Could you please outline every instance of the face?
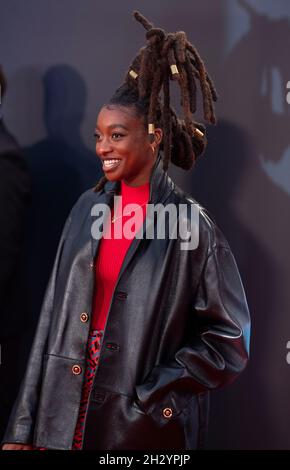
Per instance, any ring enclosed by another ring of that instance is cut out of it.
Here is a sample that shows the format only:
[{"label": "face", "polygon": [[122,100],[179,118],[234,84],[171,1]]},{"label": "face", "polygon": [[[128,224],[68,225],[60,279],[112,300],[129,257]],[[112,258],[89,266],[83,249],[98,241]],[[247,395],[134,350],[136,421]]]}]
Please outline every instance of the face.
[{"label": "face", "polygon": [[96,152],[102,162],[102,167],[107,179],[112,181],[119,180],[124,180],[125,183],[132,186],[138,186],[149,182],[151,171],[156,159],[158,146],[162,138],[162,129],[155,129],[155,140],[152,144],[149,140],[146,128],[142,117],[139,117],[133,108],[113,105],[102,107],[98,116],[95,134],[96,138]]}]

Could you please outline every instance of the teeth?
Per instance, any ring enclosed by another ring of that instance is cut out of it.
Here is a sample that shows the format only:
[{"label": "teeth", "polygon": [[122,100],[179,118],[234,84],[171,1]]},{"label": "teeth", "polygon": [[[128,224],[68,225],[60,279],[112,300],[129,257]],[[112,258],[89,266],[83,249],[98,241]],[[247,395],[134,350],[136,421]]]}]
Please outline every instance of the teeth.
[{"label": "teeth", "polygon": [[113,167],[114,166],[122,160],[119,159],[107,159],[103,161],[103,165],[109,168]]},{"label": "teeth", "polygon": [[120,159],[116,158],[113,159],[115,160],[104,160],[104,163],[105,165],[109,163],[109,164],[117,162],[120,162]]}]

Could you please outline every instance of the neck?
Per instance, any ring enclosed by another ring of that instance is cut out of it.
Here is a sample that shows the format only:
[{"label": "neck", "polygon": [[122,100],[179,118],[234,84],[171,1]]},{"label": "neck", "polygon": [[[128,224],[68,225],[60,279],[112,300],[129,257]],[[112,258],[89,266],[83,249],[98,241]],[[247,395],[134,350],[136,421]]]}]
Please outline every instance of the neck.
[{"label": "neck", "polygon": [[122,181],[128,186],[135,187],[142,186],[150,182],[150,179],[153,168],[156,162],[156,154],[151,161],[148,158],[148,165],[147,162],[142,172],[142,173],[131,179],[123,179]]},{"label": "neck", "polygon": [[128,185],[125,181],[126,180],[121,180],[121,193],[128,195],[140,195],[149,193],[149,181],[137,186]]},{"label": "neck", "polygon": [[136,188],[144,186],[149,184],[149,180],[148,178],[145,182],[144,179],[137,182],[136,183],[136,179],[133,184],[129,182],[128,181],[128,180],[123,179],[122,181],[121,179],[121,184],[125,186],[125,187]]}]

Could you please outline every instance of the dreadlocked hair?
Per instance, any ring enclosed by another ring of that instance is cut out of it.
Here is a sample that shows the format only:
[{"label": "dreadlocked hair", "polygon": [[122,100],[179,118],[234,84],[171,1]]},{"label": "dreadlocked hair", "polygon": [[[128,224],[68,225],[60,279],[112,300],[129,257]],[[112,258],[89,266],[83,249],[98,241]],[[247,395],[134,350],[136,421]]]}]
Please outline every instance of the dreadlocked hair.
[{"label": "dreadlocked hair", "polygon": [[[148,130],[150,142],[154,141],[154,127],[161,127],[163,131],[163,139],[159,147],[163,152],[163,168],[166,172],[170,163],[189,171],[199,156],[203,154],[207,144],[204,125],[195,121],[193,117],[197,107],[197,81],[199,81],[201,90],[204,116],[205,121],[211,124],[216,124],[216,119],[213,102],[217,101],[217,93],[214,85],[197,50],[188,40],[185,32],[181,31],[167,34],[163,29],[156,28],[142,15],[137,11],[133,11],[133,17],[142,24],[146,31],[147,45],[141,48],[131,64],[125,76],[125,80],[115,92],[108,104],[134,108],[138,115],[144,118],[145,125]],[[170,104],[170,81],[177,81],[179,85],[183,112],[183,119],[178,118],[175,111]],[[93,190],[100,191],[108,179],[104,175]],[[163,90],[163,101],[161,104],[160,95]]]}]

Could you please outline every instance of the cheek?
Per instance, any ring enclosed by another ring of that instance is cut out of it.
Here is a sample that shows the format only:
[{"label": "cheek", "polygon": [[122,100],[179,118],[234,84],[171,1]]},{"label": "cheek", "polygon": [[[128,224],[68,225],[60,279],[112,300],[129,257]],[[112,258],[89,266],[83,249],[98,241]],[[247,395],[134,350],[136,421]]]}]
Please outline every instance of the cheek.
[{"label": "cheek", "polygon": [[144,165],[147,161],[151,151],[149,142],[146,138],[147,136],[135,134],[135,136],[129,139],[124,140],[124,141],[119,143],[118,148],[119,152],[125,157],[127,162],[135,168],[139,168],[139,167]]},{"label": "cheek", "polygon": [[121,143],[119,148],[125,156],[126,154],[128,159],[133,162],[134,160],[138,161],[141,153],[142,145],[139,140],[136,137],[135,139],[131,139]]},{"label": "cheek", "polygon": [[143,135],[141,136],[136,136],[131,142],[130,147],[132,151],[132,153],[138,154],[139,158],[144,159],[148,154],[148,150],[150,150],[150,144],[148,140]]}]

